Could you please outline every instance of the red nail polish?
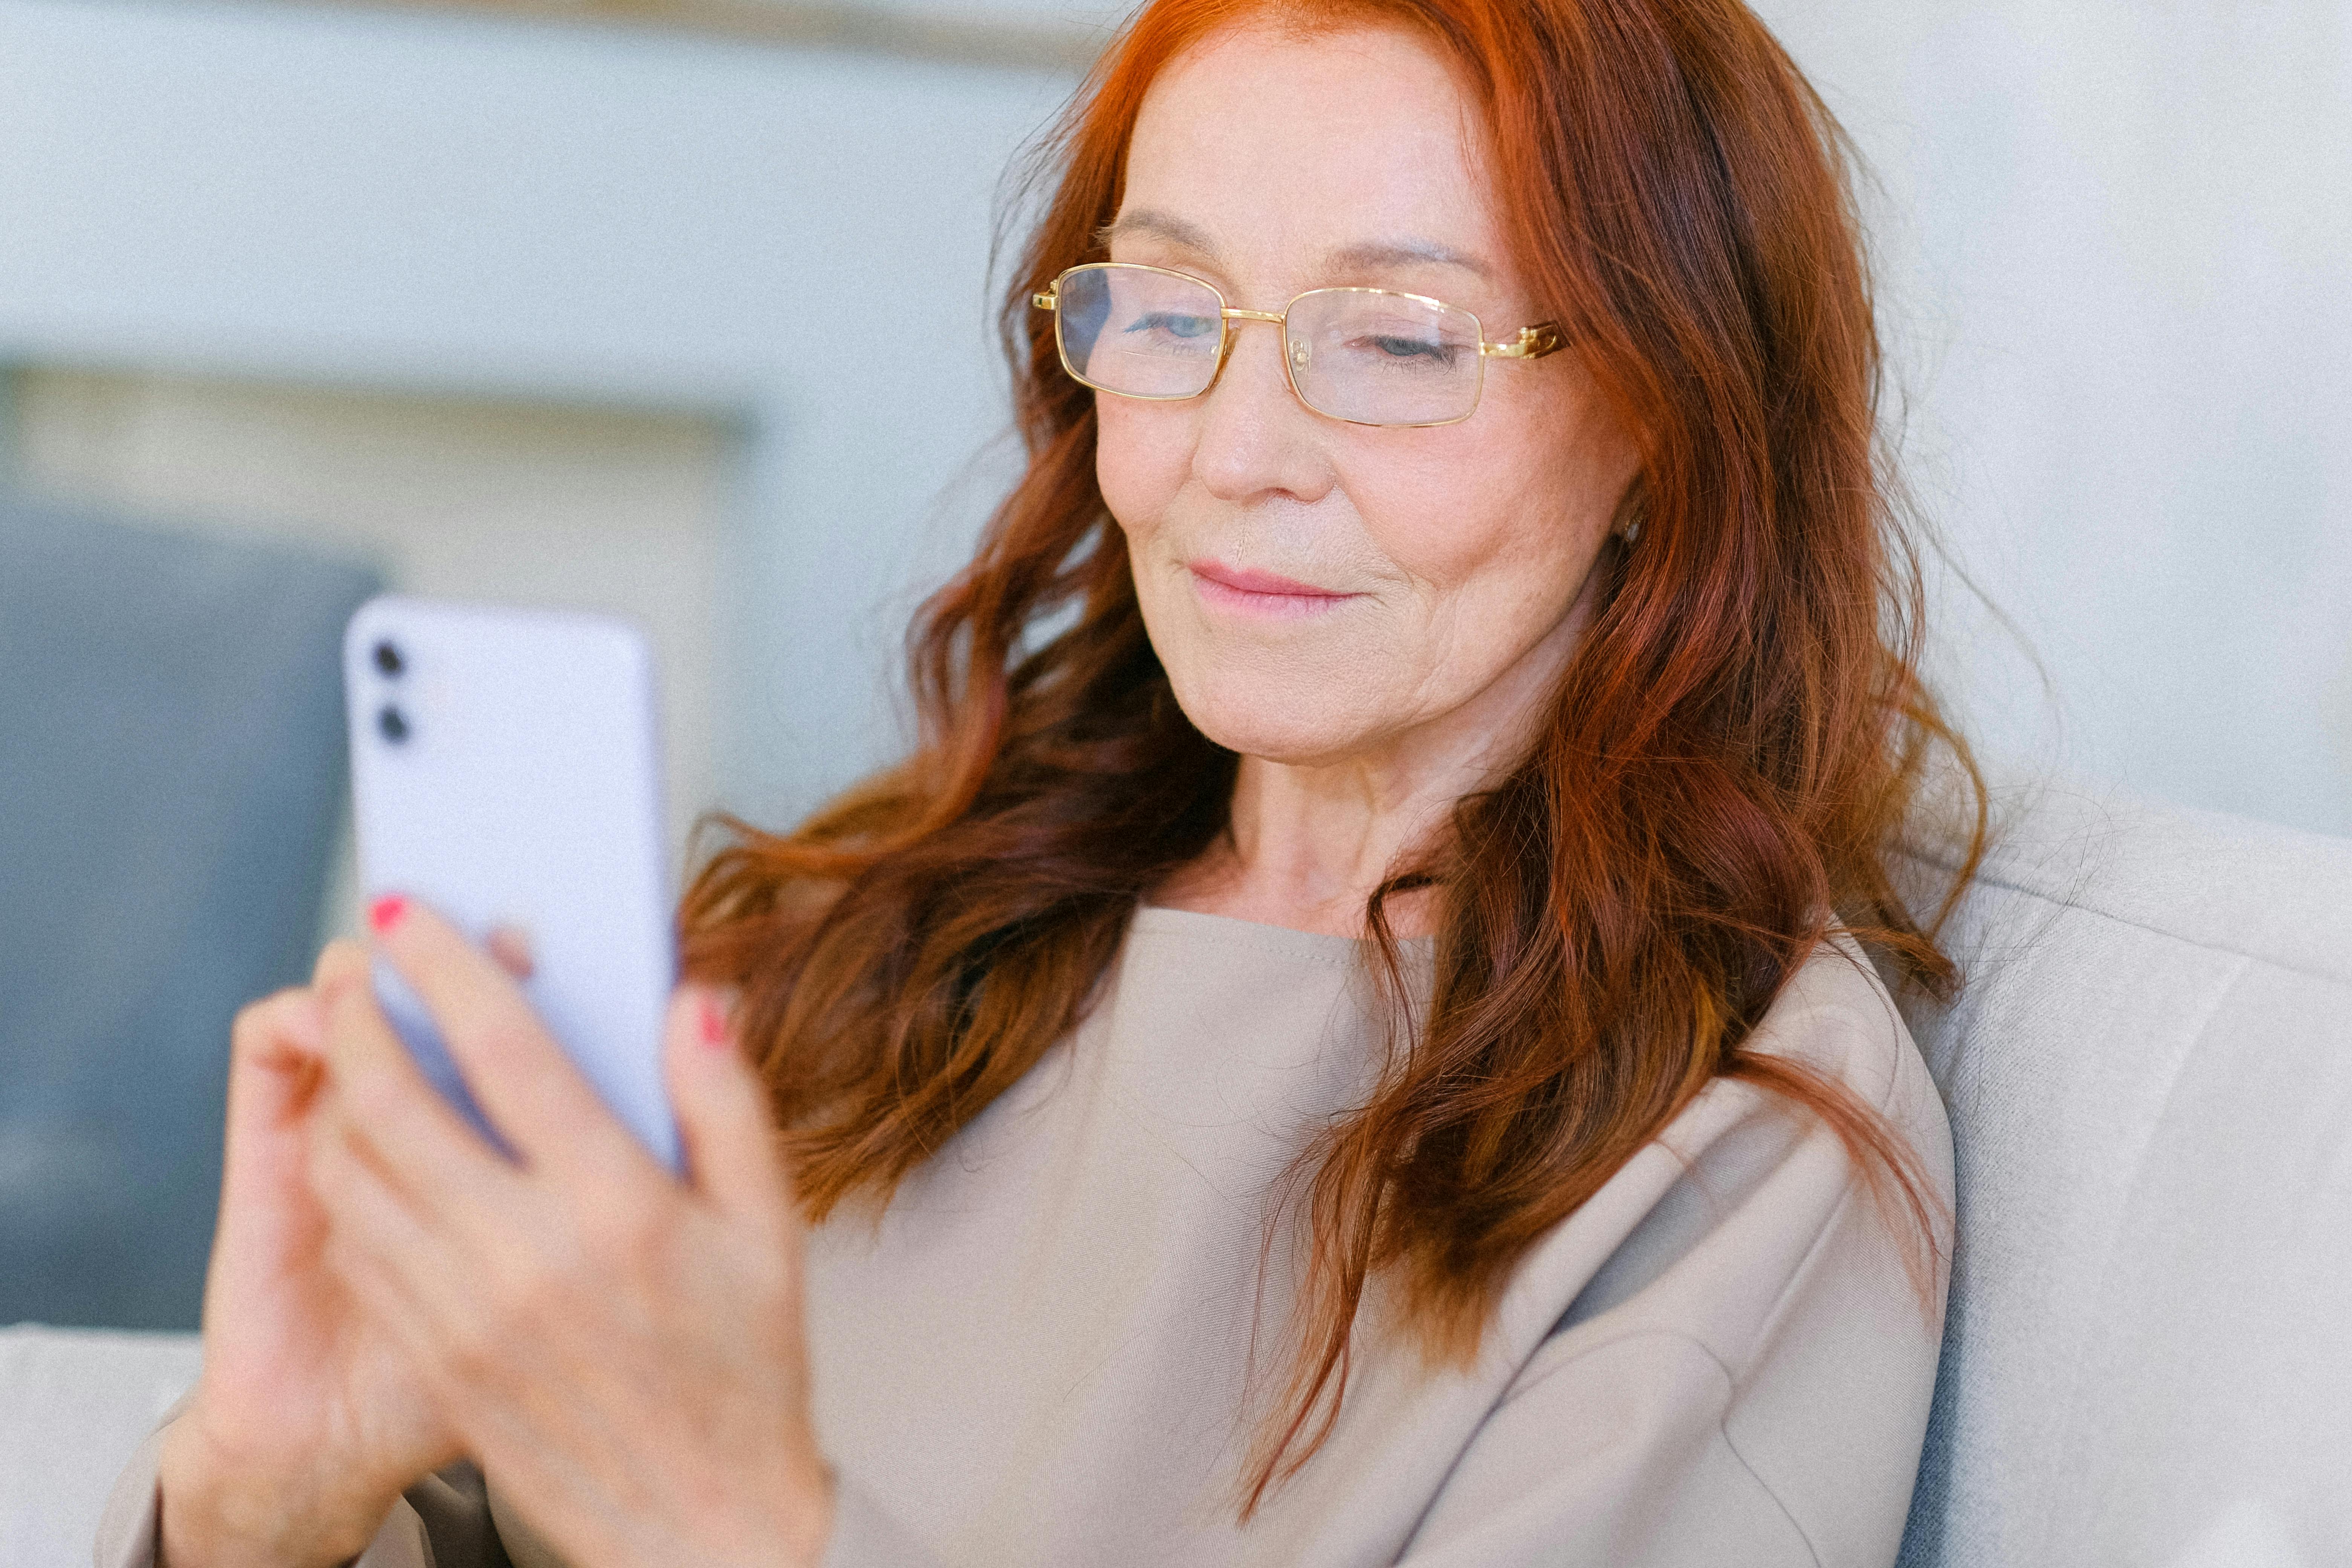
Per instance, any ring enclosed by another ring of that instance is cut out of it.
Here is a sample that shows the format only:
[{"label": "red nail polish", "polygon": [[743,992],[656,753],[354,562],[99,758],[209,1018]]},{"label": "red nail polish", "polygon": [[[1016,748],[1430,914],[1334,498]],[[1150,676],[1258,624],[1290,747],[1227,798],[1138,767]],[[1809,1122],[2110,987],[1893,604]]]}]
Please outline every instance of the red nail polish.
[{"label": "red nail polish", "polygon": [[715,1002],[706,998],[700,1004],[700,1031],[704,1045],[716,1048],[725,1047],[728,1037],[726,1019]]},{"label": "red nail polish", "polygon": [[373,900],[369,910],[369,921],[374,931],[381,934],[389,932],[404,916],[407,907],[405,899],[399,894],[387,894]]}]

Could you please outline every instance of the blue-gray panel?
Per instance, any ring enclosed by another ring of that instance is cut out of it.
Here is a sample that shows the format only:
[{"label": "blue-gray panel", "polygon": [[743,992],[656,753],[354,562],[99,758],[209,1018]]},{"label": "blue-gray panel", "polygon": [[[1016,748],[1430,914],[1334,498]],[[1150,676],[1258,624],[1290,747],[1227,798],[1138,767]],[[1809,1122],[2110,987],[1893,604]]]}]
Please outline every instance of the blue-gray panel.
[{"label": "blue-gray panel", "polygon": [[0,497],[0,1320],[174,1329],[195,1325],[216,1197],[228,1024],[238,1005],[306,974],[345,776],[337,644],[343,621],[377,584],[367,567],[267,545],[151,531],[58,508]]}]

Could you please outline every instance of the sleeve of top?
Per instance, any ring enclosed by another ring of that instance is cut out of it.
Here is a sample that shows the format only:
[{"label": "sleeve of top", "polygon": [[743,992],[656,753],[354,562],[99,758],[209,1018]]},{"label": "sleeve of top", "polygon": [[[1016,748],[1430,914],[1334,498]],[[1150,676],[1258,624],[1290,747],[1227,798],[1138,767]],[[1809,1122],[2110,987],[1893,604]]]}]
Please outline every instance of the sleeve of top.
[{"label": "sleeve of top", "polygon": [[[369,1546],[349,1568],[511,1568],[496,1532],[482,1476],[474,1465],[463,1461],[422,1479],[395,1503]],[[95,1568],[156,1568],[159,1520],[158,1465],[167,1420],[136,1451],[115,1482],[102,1519],[94,1552]],[[856,1482],[844,1479],[837,1483],[835,1521],[821,1568],[936,1568],[937,1560]]]},{"label": "sleeve of top", "polygon": [[[459,1462],[418,1481],[395,1502],[367,1548],[349,1568],[511,1568],[492,1525],[482,1476],[470,1462]],[[160,1519],[158,1466],[167,1421],[143,1442],[118,1478],[102,1517],[94,1552],[95,1568],[155,1568]]]},{"label": "sleeve of top", "polygon": [[1706,1568],[1735,1562],[1746,1568],[1821,1568],[1802,1532],[1744,1460],[1724,1430],[1733,1388],[1727,1370],[1696,1342],[1669,1333],[1639,1332],[1587,1349],[1526,1385],[1490,1418],[1460,1462],[1402,1563],[1404,1568],[1519,1568],[1558,1563],[1606,1563],[1613,1568]]},{"label": "sleeve of top", "polygon": [[[395,1503],[370,1544],[349,1568],[510,1568],[509,1559],[497,1535],[482,1475],[473,1464],[461,1461],[417,1482]],[[158,1469],[167,1419],[135,1452],[117,1479],[101,1521],[94,1552],[95,1568],[156,1568],[160,1517]],[[856,1483],[845,1478],[836,1484],[835,1521],[821,1568],[937,1568],[937,1560]]]}]

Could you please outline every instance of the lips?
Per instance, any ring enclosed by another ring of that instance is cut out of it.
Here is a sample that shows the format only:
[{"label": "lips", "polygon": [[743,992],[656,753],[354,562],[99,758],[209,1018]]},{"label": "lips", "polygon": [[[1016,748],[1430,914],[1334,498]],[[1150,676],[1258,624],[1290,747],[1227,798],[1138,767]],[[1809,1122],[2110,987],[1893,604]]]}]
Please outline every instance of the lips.
[{"label": "lips", "polygon": [[1358,595],[1322,588],[1273,574],[1227,566],[1205,559],[1186,563],[1203,601],[1214,606],[1254,613],[1296,616],[1320,612]]}]

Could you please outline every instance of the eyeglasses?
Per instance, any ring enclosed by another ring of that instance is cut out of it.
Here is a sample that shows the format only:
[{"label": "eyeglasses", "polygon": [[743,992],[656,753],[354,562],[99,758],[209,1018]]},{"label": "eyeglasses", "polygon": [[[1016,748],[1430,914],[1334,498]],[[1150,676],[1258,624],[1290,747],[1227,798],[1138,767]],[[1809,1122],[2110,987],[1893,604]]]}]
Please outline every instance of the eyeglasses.
[{"label": "eyeglasses", "polygon": [[1300,293],[1279,314],[1230,308],[1215,287],[1187,274],[1137,263],[1096,263],[1071,268],[1032,300],[1034,308],[1054,311],[1060,360],[1070,376],[1092,389],[1130,398],[1172,401],[1199,397],[1213,386],[1231,350],[1234,322],[1265,322],[1283,328],[1285,374],[1295,395],[1310,409],[1342,421],[1369,426],[1417,427],[1448,425],[1466,419],[1478,405],[1486,359],[1535,360],[1560,350],[1565,340],[1554,322],[1524,327],[1507,342],[1487,342],[1474,313],[1427,297],[1372,288],[1326,288]]}]

